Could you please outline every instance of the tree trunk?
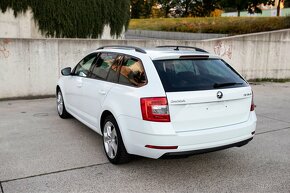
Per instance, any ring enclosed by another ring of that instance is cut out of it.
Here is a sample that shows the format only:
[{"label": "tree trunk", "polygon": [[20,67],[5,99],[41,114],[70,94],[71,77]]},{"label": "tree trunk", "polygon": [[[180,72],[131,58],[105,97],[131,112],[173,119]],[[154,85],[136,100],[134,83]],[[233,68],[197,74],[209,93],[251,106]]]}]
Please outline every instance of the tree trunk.
[{"label": "tree trunk", "polygon": [[238,17],[240,17],[240,10],[238,10]]},{"label": "tree trunk", "polygon": [[281,0],[278,1],[277,10],[277,16],[280,16],[280,6]]}]

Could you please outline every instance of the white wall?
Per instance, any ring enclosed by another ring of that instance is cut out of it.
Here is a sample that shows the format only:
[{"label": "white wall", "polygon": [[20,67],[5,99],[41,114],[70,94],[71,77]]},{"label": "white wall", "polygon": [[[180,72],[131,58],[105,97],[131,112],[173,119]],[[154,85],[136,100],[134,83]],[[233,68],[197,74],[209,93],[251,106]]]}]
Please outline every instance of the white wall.
[{"label": "white wall", "polygon": [[26,13],[22,13],[18,14],[16,18],[15,17],[12,9],[8,9],[5,13],[0,12],[0,37],[7,38],[38,38],[42,37],[40,33],[38,32],[38,28],[33,19],[33,15],[29,9]]},{"label": "white wall", "polygon": [[34,96],[50,95],[54,94],[57,80],[60,75],[60,70],[67,66],[73,66],[87,53],[92,50],[104,45],[113,45],[120,44],[133,45],[143,47],[153,47],[159,45],[180,45],[197,46],[205,49],[212,53],[215,53],[221,56],[248,79],[259,78],[290,78],[290,29],[271,32],[269,32],[210,40],[198,41],[151,40],[99,40],[77,39],[20,39],[14,38],[10,39],[4,38],[0,39],[0,99],[4,98]]}]

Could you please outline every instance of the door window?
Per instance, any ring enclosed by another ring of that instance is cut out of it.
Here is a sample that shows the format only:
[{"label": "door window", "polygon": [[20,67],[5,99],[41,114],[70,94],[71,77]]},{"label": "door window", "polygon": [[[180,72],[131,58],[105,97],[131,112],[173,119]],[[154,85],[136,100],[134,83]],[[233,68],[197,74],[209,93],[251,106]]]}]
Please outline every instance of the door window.
[{"label": "door window", "polygon": [[94,63],[96,59],[97,55],[96,53],[92,54],[91,54],[87,56],[82,60],[79,63],[76,67],[73,74],[79,76],[83,77],[87,77],[91,67]]},{"label": "door window", "polygon": [[[94,78],[99,79],[106,80],[108,73],[112,66],[114,62],[117,55],[116,53],[102,53],[97,60],[96,64],[93,69],[92,72],[91,77]],[[117,67],[116,68],[117,70]]]}]

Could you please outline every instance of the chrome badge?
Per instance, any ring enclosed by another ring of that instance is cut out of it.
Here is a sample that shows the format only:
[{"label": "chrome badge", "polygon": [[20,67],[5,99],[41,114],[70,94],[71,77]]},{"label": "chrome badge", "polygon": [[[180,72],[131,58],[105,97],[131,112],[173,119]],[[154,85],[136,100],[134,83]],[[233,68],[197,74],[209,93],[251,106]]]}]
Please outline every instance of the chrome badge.
[{"label": "chrome badge", "polygon": [[217,94],[217,98],[220,99],[223,97],[223,93],[220,91],[218,91]]}]

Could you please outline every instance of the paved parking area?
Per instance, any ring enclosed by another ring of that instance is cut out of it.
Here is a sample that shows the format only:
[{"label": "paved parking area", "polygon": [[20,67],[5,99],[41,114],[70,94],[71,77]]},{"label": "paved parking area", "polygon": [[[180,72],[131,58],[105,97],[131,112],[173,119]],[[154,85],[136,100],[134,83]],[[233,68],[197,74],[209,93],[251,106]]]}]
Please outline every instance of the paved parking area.
[{"label": "paved parking area", "polygon": [[253,86],[258,119],[257,134],[252,142],[242,148],[233,148],[222,151],[207,154],[197,155],[181,159],[154,160],[139,157],[128,164],[117,166],[109,164],[103,152],[101,137],[75,119],[61,120],[58,116],[55,109],[55,99],[50,99],[7,101],[0,102],[0,181],[2,193],[67,192],[194,192],[273,192],[290,193],[290,83],[261,83]]}]

